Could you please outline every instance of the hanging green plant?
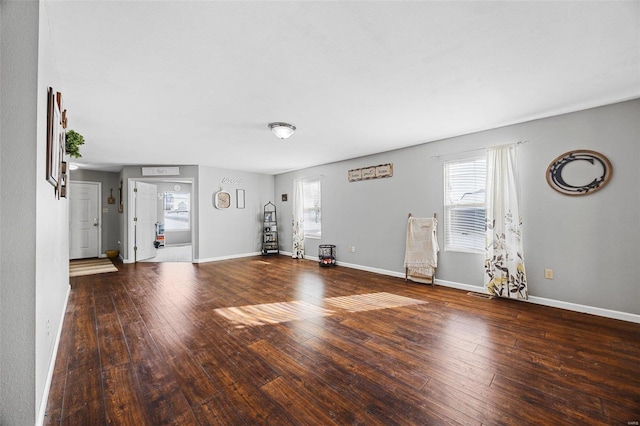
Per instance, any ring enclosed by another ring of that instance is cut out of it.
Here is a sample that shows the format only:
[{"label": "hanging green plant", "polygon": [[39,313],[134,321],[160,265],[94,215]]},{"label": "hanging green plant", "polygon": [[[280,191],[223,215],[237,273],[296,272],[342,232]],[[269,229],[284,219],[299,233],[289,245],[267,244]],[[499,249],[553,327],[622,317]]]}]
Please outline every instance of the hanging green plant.
[{"label": "hanging green plant", "polygon": [[79,150],[79,146],[84,144],[85,140],[83,136],[77,132],[73,130],[68,130],[66,133],[66,153],[75,158],[80,158],[81,156]]}]

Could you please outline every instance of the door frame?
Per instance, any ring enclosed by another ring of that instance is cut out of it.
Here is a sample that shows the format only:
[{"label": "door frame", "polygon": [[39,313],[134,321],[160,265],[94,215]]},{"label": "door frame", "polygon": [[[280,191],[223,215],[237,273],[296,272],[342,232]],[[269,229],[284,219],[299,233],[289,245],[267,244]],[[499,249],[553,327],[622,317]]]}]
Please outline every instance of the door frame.
[{"label": "door frame", "polygon": [[[102,252],[102,229],[103,231],[102,222],[102,182],[94,181],[70,180],[69,183],[69,197],[71,203],[71,197],[73,197],[73,193],[71,188],[71,184],[90,184],[96,186],[97,194],[97,213],[98,227],[97,238],[97,252],[99,258],[107,257],[105,253]],[[71,216],[69,213],[69,225],[71,225]],[[70,253],[68,253],[70,259]],[[70,234],[70,229],[68,231]]]},{"label": "door frame", "polygon": [[[134,248],[135,244],[135,224],[133,219],[135,215],[134,206],[134,189],[136,182],[140,182],[152,184],[165,183],[187,183],[191,184],[191,193],[192,207],[194,204],[194,200],[196,196],[195,179],[191,177],[176,177],[145,177],[127,178],[128,183],[127,186],[128,192],[127,197],[128,201],[127,214],[127,242],[128,252],[127,257],[129,260],[125,263],[136,263],[135,252]],[[192,264],[195,259],[195,228],[193,221],[193,210],[191,213],[191,232]]]}]

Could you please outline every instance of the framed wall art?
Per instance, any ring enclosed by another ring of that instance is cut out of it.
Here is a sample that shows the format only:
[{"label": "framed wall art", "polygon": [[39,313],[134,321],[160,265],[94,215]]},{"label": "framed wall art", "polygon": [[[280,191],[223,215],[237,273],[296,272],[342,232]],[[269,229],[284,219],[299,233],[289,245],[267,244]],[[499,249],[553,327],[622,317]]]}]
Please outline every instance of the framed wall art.
[{"label": "framed wall art", "polygon": [[236,189],[236,196],[237,208],[240,209],[244,209],[245,207],[245,190],[243,189]]},{"label": "framed wall art", "polygon": [[60,169],[61,155],[60,157],[59,135],[61,128],[61,118],[60,109],[56,99],[56,94],[50,86],[47,93],[47,114],[46,163],[46,180],[57,190]]}]

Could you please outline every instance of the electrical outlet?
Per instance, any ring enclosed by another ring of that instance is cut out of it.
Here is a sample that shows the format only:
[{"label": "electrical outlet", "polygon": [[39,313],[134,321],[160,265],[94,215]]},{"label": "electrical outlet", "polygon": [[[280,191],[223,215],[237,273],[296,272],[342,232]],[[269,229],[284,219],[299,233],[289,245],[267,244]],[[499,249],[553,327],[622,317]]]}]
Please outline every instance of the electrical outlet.
[{"label": "electrical outlet", "polygon": [[553,274],[553,270],[551,269],[545,269],[544,271],[544,275],[545,279],[553,279],[554,275]]},{"label": "electrical outlet", "polygon": [[351,252],[354,253],[356,252],[356,248],[357,247],[353,246],[350,248],[352,249]]}]

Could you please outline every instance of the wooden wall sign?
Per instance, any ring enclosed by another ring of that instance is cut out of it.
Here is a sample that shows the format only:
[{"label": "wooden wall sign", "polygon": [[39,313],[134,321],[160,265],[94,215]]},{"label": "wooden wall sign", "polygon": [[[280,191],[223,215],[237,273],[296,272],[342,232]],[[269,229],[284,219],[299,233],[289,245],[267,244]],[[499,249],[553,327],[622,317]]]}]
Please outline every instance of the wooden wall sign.
[{"label": "wooden wall sign", "polygon": [[563,154],[553,160],[546,170],[546,178],[549,185],[555,190],[563,194],[575,196],[591,194],[603,188],[610,181],[613,171],[610,161],[602,154],[595,151],[587,150],[574,150]]},{"label": "wooden wall sign", "polygon": [[381,164],[383,165],[364,167],[365,168],[352,169],[348,171],[348,178],[349,182],[353,182],[357,181],[375,179],[380,178],[393,177],[393,163]]},{"label": "wooden wall sign", "polygon": [[142,167],[142,176],[176,176],[180,175],[179,167],[175,167]]}]

